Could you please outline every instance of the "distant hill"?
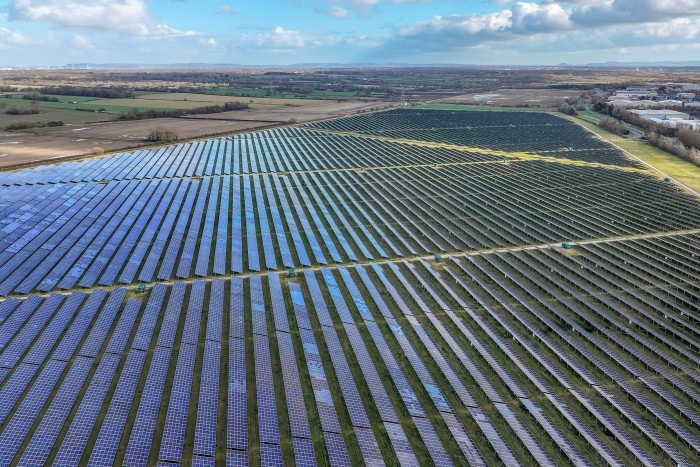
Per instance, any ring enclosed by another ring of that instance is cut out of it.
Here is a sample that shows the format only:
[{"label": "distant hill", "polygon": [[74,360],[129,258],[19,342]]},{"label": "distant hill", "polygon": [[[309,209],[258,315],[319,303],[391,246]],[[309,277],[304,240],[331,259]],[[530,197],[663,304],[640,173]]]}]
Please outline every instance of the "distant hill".
[{"label": "distant hill", "polygon": [[687,68],[700,67],[700,61],[654,61],[632,62],[623,62],[609,61],[611,62],[595,63],[590,63],[585,66],[600,67],[633,68],[641,67],[642,68],[669,68],[674,67]]}]

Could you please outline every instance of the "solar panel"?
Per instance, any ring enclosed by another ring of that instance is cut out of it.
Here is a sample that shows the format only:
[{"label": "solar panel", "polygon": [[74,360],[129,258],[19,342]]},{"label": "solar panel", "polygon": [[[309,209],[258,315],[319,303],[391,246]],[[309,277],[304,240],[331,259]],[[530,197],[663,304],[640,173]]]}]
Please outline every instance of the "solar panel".
[{"label": "solar panel", "polygon": [[400,424],[385,422],[384,425],[397,457],[401,466],[411,466],[418,467],[419,464],[403,429]]},{"label": "solar panel", "polygon": [[373,398],[378,412],[382,420],[398,423],[398,418],[391,402],[384,388],[382,380],[377,372],[372,359],[356,326],[352,324],[345,324],[345,329],[352,348],[358,362],[358,366],[362,370],[364,378],[368,386]]},{"label": "solar panel", "polygon": [[168,404],[168,408],[164,426],[162,430],[162,439],[158,459],[178,462],[182,460],[182,456],[188,412],[190,403],[191,388],[197,349],[195,345],[182,343],[179,350],[177,363]]},{"label": "solar panel", "polygon": [[[0,349],[4,348],[7,344],[19,331],[26,320],[30,320],[38,306],[45,300],[43,298],[33,295],[26,299],[8,319],[0,325]],[[58,306],[58,304],[64,297],[57,296],[50,301],[48,306]],[[47,311],[46,305],[41,305]]]},{"label": "solar panel", "polygon": [[[40,422],[18,463],[21,466],[32,466],[44,464],[69,414],[94,362],[92,358],[77,357]],[[16,425],[13,432],[19,435],[19,429]],[[21,415],[26,417],[28,413]]]},{"label": "solar panel", "polygon": [[144,388],[138,402],[139,406],[133,426],[123,462],[124,466],[139,466],[147,464],[161,402],[162,395],[166,380],[172,349],[168,347],[156,347],[153,354]]},{"label": "solar panel", "polygon": [[[54,345],[66,328],[85,298],[86,294],[79,292],[73,292],[68,298],[54,316],[28,352],[23,361],[27,363],[41,364],[50,352]],[[4,350],[9,351],[11,347],[15,342],[14,340],[11,345]]]},{"label": "solar panel", "polygon": [[164,315],[162,320],[159,334],[157,342],[157,346],[170,348],[173,346],[180,320],[180,316],[182,311],[184,298],[187,287],[185,283],[175,282],[172,286]]},{"label": "solar panel", "polygon": [[249,464],[247,451],[232,450],[228,450],[227,453],[226,463],[226,467],[248,467]]},{"label": "solar panel", "polygon": [[312,331],[304,328],[299,330],[311,382],[313,388],[320,420],[324,432],[329,432],[340,433],[341,431],[332,396],[329,388],[319,350]]},{"label": "solar panel", "polygon": [[204,302],[205,282],[196,279],[192,284],[190,294],[188,307],[181,339],[183,343],[194,344],[196,345],[199,341],[199,332]]},{"label": "solar panel", "polygon": [[289,326],[281,283],[279,274],[268,273],[269,290],[271,298],[273,315],[275,324],[275,329],[279,331],[289,332]]},{"label": "solar panel", "polygon": [[406,377],[387,344],[380,329],[375,322],[365,321],[366,327],[372,337],[377,348],[398,390],[405,405],[412,416],[416,416],[425,417],[425,413],[423,408]]},{"label": "solar panel", "polygon": [[259,335],[254,335],[254,344],[255,366],[259,434],[261,442],[279,444],[279,433],[273,377],[270,359],[269,345],[267,336]]},{"label": "solar panel", "polygon": [[245,339],[232,338],[229,342],[229,375],[228,400],[227,447],[230,449],[247,449],[248,445],[247,405],[246,388],[246,368]]},{"label": "solar panel", "polygon": [[193,455],[192,460],[192,467],[215,467],[215,457],[210,457],[195,455]]},{"label": "solar panel", "polygon": [[292,441],[296,466],[302,467],[312,467],[317,465],[313,443],[310,439],[298,438],[293,438]]},{"label": "solar panel", "polygon": [[[44,326],[64,299],[62,295],[56,294],[52,294],[29,316],[20,316],[18,312],[12,316],[19,319],[16,320],[9,320],[3,323],[0,336],[0,348],[2,348],[0,355],[0,366],[12,368],[34,339],[36,335]],[[22,318],[28,318],[25,325],[19,330]],[[21,309],[23,315],[27,310]]]},{"label": "solar panel", "polygon": [[206,335],[206,339],[219,342],[221,341],[222,333],[222,327],[224,299],[224,281],[219,279],[214,279],[211,286]]},{"label": "solar panel", "polygon": [[102,425],[88,462],[88,466],[111,464],[114,460],[121,437],[140,377],[146,355],[144,351],[132,349],[128,355]]},{"label": "solar panel", "polygon": [[[66,362],[49,360],[30,389],[25,396],[17,411],[5,426],[5,430],[0,435],[0,465],[9,465],[18,450],[36,418],[52,392],[66,365]],[[7,413],[3,410],[1,421],[6,419]],[[3,399],[3,408],[7,405]],[[79,373],[73,372],[74,377]]]},{"label": "solar panel", "polygon": [[290,333],[278,332],[277,337],[278,346],[286,399],[291,430],[291,436],[298,437],[310,438],[311,436],[303,392],[300,380],[297,365],[297,361]]},{"label": "solar panel", "polygon": [[428,419],[420,417],[412,417],[415,425],[428,451],[433,462],[437,466],[452,466],[453,464],[444,448],[431,423]]},{"label": "solar panel", "polygon": [[356,427],[354,430],[363,460],[368,467],[380,467],[386,465],[373,432],[370,428],[366,428]]},{"label": "solar panel", "polygon": [[260,447],[261,467],[281,467],[283,466],[281,449],[279,445],[275,444],[269,444],[261,443]]},{"label": "solar panel", "polygon": [[208,339],[205,343],[198,403],[194,443],[194,453],[203,455],[214,456],[216,452],[216,431],[218,415],[219,381],[221,350],[221,343]]},{"label": "solar panel", "polygon": [[239,277],[231,277],[231,291],[230,314],[230,336],[233,338],[245,338],[244,305],[244,296],[243,279]]},{"label": "solar panel", "polygon": [[106,353],[102,358],[86,391],[80,401],[80,406],[70,422],[70,428],[60,444],[59,450],[54,460],[55,465],[77,465],[85,451],[85,447],[92,432],[104,400],[120,361],[121,357],[117,355]]},{"label": "solar panel", "polygon": [[278,175],[273,175],[272,180],[274,184],[276,193],[279,197],[280,204],[282,208],[288,229],[293,241],[294,245],[299,261],[302,266],[310,266],[311,263],[302,238],[300,234],[293,214],[281,185]]},{"label": "solar panel", "polygon": [[[107,353],[121,354],[125,348],[132,331],[132,329],[140,311],[142,302],[138,300],[130,299],[120,314],[120,317],[108,343],[106,350]],[[82,353],[86,356],[93,356]]]},{"label": "solar panel", "polygon": [[[126,289],[118,288],[111,292],[97,319],[91,329],[80,351],[81,355],[88,356],[93,358],[97,356],[109,331],[126,294]],[[92,302],[92,298],[102,296],[104,292],[100,292],[94,291],[88,301],[86,307]],[[90,323],[84,323],[83,326],[86,326]],[[72,346],[79,343],[75,342]]]},{"label": "solar panel", "polygon": [[346,446],[342,435],[337,433],[324,432],[324,436],[328,453],[330,464],[332,466],[351,466],[350,461]]},{"label": "solar panel", "polygon": [[253,333],[260,335],[267,335],[266,310],[264,301],[262,281],[261,277],[257,275],[253,275],[250,279],[251,314],[252,318]]}]

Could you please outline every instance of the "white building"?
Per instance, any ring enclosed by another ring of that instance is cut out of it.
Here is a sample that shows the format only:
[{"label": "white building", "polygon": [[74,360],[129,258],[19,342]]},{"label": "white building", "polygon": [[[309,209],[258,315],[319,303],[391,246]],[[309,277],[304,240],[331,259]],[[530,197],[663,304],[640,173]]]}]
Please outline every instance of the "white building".
[{"label": "white building", "polygon": [[696,94],[694,93],[686,92],[682,92],[678,94],[678,98],[682,100],[691,100],[695,98],[696,96]]},{"label": "white building", "polygon": [[626,99],[651,99],[657,96],[657,92],[653,91],[635,91],[623,90],[621,91],[615,91],[614,97]]},{"label": "white building", "polygon": [[678,107],[683,106],[683,102],[679,101],[671,100],[662,101],[640,100],[618,99],[610,100],[607,102],[614,107],[618,107],[628,109],[658,109]]},{"label": "white building", "polygon": [[691,116],[689,114],[672,110],[654,109],[639,109],[637,110],[630,110],[630,112],[646,120],[655,121],[682,121],[691,120]]}]

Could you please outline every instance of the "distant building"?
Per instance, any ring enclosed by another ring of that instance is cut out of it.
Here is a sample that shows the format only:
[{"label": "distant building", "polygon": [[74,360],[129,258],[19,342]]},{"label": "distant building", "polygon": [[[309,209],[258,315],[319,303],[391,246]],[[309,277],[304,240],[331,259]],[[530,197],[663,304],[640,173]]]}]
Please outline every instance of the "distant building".
[{"label": "distant building", "polygon": [[647,99],[651,99],[657,96],[657,92],[653,91],[644,90],[640,91],[631,90],[623,90],[619,91],[615,91],[614,97],[633,100],[638,99],[636,100]]},{"label": "distant building", "polygon": [[692,101],[690,102],[686,102],[684,103],[684,107],[691,108],[700,108],[700,101]]},{"label": "distant building", "polygon": [[696,97],[695,93],[683,92],[682,92],[678,94],[678,98],[681,100],[691,100],[695,98]]},{"label": "distant building", "polygon": [[658,109],[678,107],[682,107],[684,103],[682,101],[668,100],[661,101],[641,100],[617,99],[607,101],[608,103],[614,107],[629,109]]},{"label": "distant building", "polygon": [[674,110],[652,109],[639,109],[635,110],[630,110],[631,113],[648,121],[675,128],[677,125],[692,121],[690,115],[682,112],[678,112]]}]

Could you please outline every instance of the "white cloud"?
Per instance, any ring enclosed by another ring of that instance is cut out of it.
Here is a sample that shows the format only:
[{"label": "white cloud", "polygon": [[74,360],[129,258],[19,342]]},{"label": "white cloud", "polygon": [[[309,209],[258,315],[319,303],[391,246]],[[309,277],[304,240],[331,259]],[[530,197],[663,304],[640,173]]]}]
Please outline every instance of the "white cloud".
[{"label": "white cloud", "polygon": [[232,5],[228,3],[225,3],[221,5],[220,9],[222,13],[227,14],[232,14],[234,11],[234,9]]},{"label": "white cloud", "polygon": [[349,11],[345,8],[338,6],[333,6],[327,10],[328,15],[332,17],[341,19],[346,18],[349,16]]},{"label": "white cloud", "polygon": [[24,46],[36,44],[40,42],[38,39],[34,38],[23,33],[19,31],[15,31],[0,27],[0,49],[8,48],[11,46]]},{"label": "white cloud", "polygon": [[197,35],[194,31],[181,31],[166,25],[154,24],[146,0],[13,0],[9,6],[9,18],[16,20],[36,22],[40,21],[52,23],[64,27],[113,31],[128,35],[140,37],[166,38]]}]

